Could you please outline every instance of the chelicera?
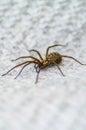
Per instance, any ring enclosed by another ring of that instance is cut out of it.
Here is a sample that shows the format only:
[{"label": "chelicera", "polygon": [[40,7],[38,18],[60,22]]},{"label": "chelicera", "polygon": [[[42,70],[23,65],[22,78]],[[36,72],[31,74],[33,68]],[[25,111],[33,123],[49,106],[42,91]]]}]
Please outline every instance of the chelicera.
[{"label": "chelicera", "polygon": [[46,54],[45,59],[43,59],[39,51],[38,51],[34,49],[30,50],[31,51],[36,52],[38,54],[39,58],[39,59],[32,56],[23,56],[16,59],[15,60],[23,59],[27,58],[28,59],[29,58],[33,60],[28,60],[15,66],[9,70],[4,74],[1,76],[4,76],[8,74],[9,72],[18,67],[23,66],[16,77],[14,78],[17,78],[21,73],[25,67],[33,63],[37,73],[36,80],[35,84],[36,83],[38,82],[38,78],[40,70],[45,68],[50,65],[56,65],[59,70],[63,76],[64,76],[64,75],[60,67],[59,66],[63,60],[63,58],[70,58],[82,65],[86,65],[86,64],[81,63],[80,61],[71,56],[63,55],[62,55],[57,52],[55,52],[49,53],[49,49],[53,47],[59,46],[63,46],[65,45],[56,44],[55,45],[49,46],[46,50]]}]

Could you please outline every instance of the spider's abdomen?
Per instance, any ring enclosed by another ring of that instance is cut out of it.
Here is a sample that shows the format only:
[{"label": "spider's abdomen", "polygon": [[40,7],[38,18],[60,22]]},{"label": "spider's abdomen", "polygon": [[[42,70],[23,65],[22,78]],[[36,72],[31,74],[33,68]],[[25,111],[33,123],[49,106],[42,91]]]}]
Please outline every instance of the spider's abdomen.
[{"label": "spider's abdomen", "polygon": [[50,53],[47,57],[48,62],[52,64],[55,63],[60,64],[62,60],[62,56],[58,53],[53,52],[55,53]]}]

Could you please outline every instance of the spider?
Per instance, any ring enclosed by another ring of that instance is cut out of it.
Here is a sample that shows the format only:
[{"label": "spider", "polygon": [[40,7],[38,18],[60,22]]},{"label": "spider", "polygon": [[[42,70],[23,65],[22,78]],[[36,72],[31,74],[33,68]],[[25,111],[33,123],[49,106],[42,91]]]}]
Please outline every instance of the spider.
[{"label": "spider", "polygon": [[62,55],[57,52],[55,52],[49,53],[49,49],[53,47],[59,46],[63,46],[65,45],[56,44],[55,45],[49,46],[46,50],[46,55],[45,59],[43,59],[39,51],[38,51],[34,49],[30,50],[30,53],[32,51],[37,53],[39,57],[39,59],[32,56],[22,56],[14,60],[17,60],[22,59],[29,58],[33,60],[28,60],[15,66],[2,75],[3,76],[7,75],[9,72],[16,68],[20,66],[23,66],[15,78],[15,79],[20,75],[24,68],[30,64],[32,64],[33,63],[37,73],[35,84],[36,83],[38,82],[38,78],[40,70],[45,68],[49,66],[50,65],[56,65],[59,70],[63,76],[65,76],[62,71],[60,67],[59,66],[62,62],[63,58],[70,58],[82,65],[86,65],[86,64],[83,64],[78,60],[71,56],[63,55]]}]

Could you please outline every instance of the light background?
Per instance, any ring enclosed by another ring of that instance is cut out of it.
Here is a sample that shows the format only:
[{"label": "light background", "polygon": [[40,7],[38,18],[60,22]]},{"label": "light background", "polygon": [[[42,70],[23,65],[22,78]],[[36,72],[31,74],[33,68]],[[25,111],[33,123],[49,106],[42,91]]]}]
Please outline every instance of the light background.
[{"label": "light background", "polygon": [[[66,76],[62,77],[57,68],[58,67],[50,67],[42,71],[41,71],[38,84],[34,84],[36,75],[33,65],[27,66],[21,75],[20,75],[18,79],[14,80],[14,78],[19,71],[20,68],[13,71],[8,75],[4,77],[0,77],[0,130],[86,130],[86,66],[82,66],[70,59],[65,59],[61,68]],[[22,62],[24,60],[13,62],[11,60],[23,55],[32,55],[36,56],[36,54],[30,53],[26,51],[34,48],[39,50],[44,57],[47,46],[59,43],[64,45],[68,43],[66,47],[60,47],[52,48],[51,51],[56,51],[60,53],[73,56],[81,61],[81,62],[86,63],[86,0],[0,0],[0,73],[2,74],[12,67],[18,63]]]}]

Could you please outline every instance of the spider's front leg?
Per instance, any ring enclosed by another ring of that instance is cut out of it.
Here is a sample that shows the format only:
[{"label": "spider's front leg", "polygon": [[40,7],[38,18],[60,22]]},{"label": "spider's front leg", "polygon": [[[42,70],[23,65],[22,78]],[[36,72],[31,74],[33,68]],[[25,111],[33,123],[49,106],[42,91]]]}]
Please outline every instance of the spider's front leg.
[{"label": "spider's front leg", "polygon": [[38,65],[36,63],[34,66],[36,70],[37,74],[35,82],[36,84],[38,82],[39,72],[40,74],[40,69]]},{"label": "spider's front leg", "polygon": [[39,62],[39,59],[36,58],[32,56],[20,56],[22,57],[18,57],[18,58],[11,61],[15,61],[20,59],[23,59],[30,58]]},{"label": "spider's front leg", "polygon": [[3,76],[7,75],[7,74],[16,68],[20,67],[20,66],[24,65],[18,74],[15,78],[17,78],[26,66],[32,63],[38,64],[36,63],[38,62],[32,61],[26,61],[24,62],[19,64],[13,67],[5,73],[1,76]]},{"label": "spider's front leg", "polygon": [[32,49],[28,51],[32,52],[32,51],[37,53],[40,59],[43,60],[42,56],[41,56],[40,52],[34,49]]}]

